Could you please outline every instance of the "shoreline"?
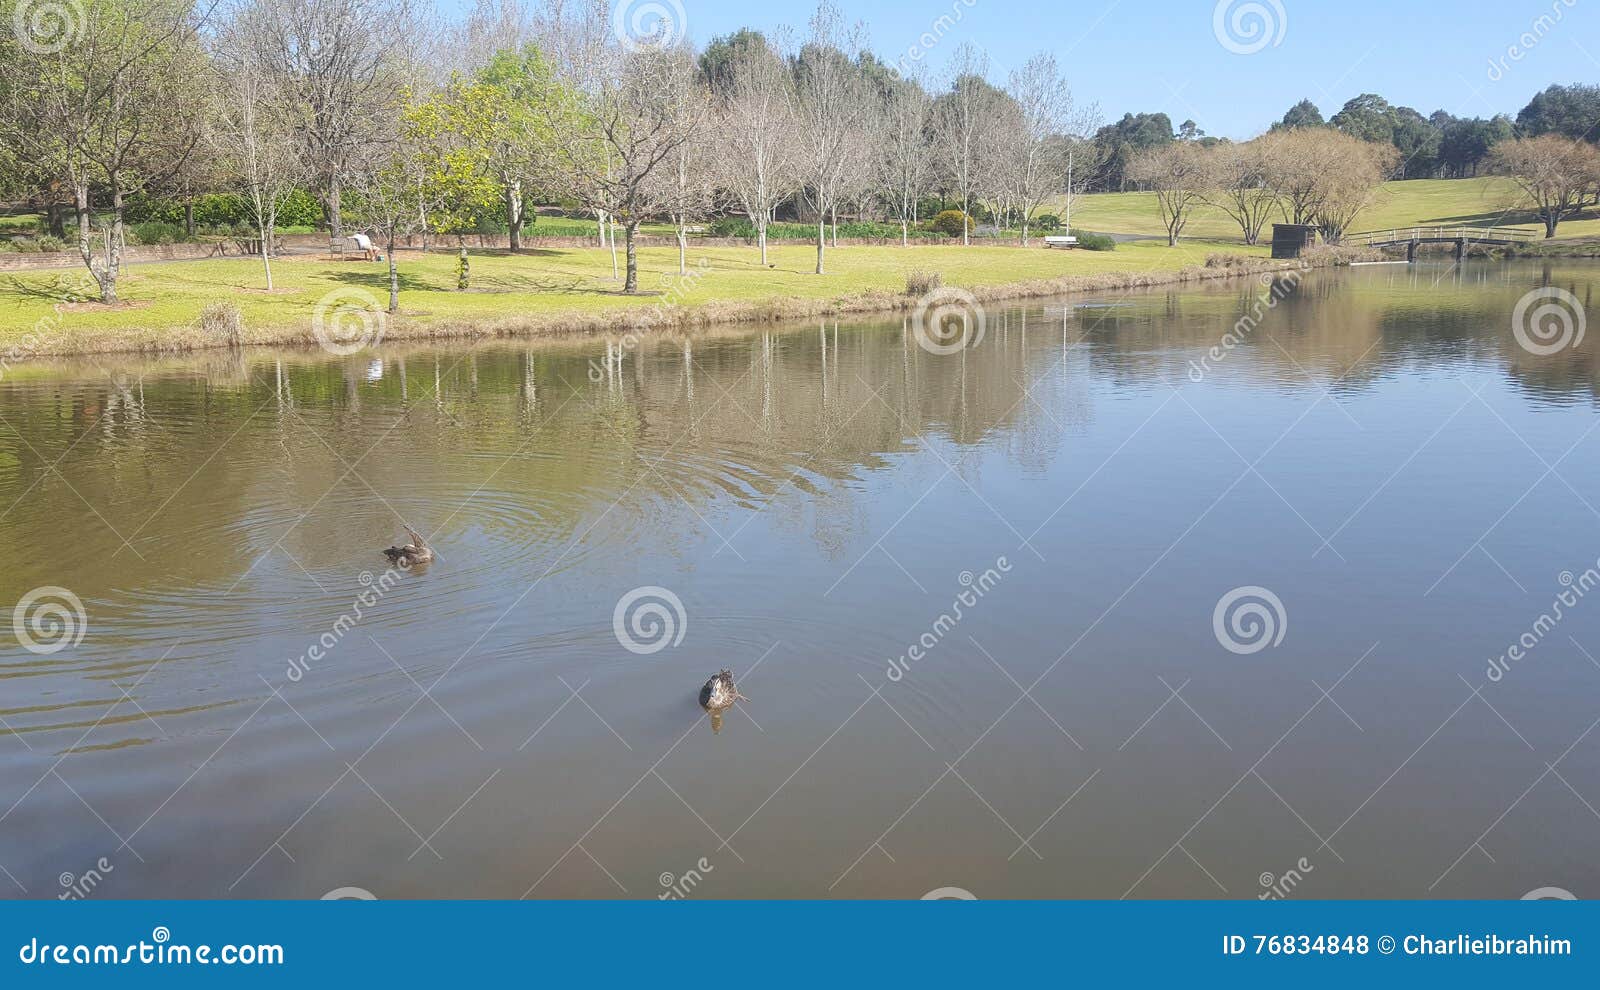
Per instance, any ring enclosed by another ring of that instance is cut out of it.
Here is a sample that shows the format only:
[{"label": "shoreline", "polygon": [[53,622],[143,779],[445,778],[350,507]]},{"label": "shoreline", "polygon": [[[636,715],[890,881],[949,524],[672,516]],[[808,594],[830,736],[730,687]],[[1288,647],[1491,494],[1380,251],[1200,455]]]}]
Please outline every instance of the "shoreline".
[{"label": "shoreline", "polygon": [[[404,308],[397,314],[386,314],[381,341],[363,350],[377,352],[387,343],[579,338],[689,332],[709,327],[744,323],[762,325],[841,316],[903,313],[917,309],[923,298],[884,289],[823,298],[774,298],[752,301],[720,301],[637,310],[568,311],[485,319],[432,321],[408,316]],[[210,350],[269,348],[319,349],[319,342],[310,323],[244,327],[237,341],[220,337],[192,324],[166,328],[152,341],[149,330],[68,329],[27,347],[25,338],[0,353],[0,375],[5,369],[41,359],[113,354],[154,357]],[[1222,264],[1192,265],[1166,270],[1088,274],[1029,279],[972,288],[945,286],[969,294],[978,304],[1164,286],[1343,266],[1380,255],[1365,248],[1334,248],[1294,260],[1231,255]]]}]

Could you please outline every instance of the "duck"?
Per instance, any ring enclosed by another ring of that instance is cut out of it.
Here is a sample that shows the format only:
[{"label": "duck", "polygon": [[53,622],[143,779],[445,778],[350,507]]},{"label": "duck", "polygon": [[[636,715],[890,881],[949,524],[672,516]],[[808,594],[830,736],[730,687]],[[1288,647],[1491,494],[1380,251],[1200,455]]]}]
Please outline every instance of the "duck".
[{"label": "duck", "polygon": [[706,711],[716,714],[730,707],[737,701],[750,700],[738,692],[730,670],[724,669],[710,678],[701,689],[699,695],[699,703]]},{"label": "duck", "polygon": [[399,546],[392,546],[383,552],[391,562],[405,568],[418,564],[424,564],[434,561],[435,554],[422,537],[412,528],[404,526],[412,542]]}]

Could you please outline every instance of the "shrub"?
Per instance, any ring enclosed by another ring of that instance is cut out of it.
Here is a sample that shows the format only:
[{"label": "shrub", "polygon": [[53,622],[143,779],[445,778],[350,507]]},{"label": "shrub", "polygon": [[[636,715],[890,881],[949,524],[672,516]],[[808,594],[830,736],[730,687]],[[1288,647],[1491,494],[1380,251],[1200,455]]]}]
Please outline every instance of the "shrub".
[{"label": "shrub", "polygon": [[216,302],[207,305],[200,314],[199,323],[201,332],[209,338],[213,338],[231,345],[237,345],[241,342],[243,329],[241,313],[237,305],[229,302]]},{"label": "shrub", "polygon": [[708,235],[716,237],[750,238],[756,236],[753,223],[745,217],[731,216],[723,216],[715,219],[707,227]]},{"label": "shrub", "polygon": [[18,253],[36,253],[40,251],[40,247],[37,239],[29,238],[19,238],[11,241],[11,249]]},{"label": "shrub", "polygon": [[33,239],[36,249],[41,252],[59,252],[66,249],[66,244],[62,239],[51,235],[40,235]]},{"label": "shrub", "polygon": [[1246,267],[1252,264],[1255,259],[1237,253],[1227,252],[1210,253],[1205,260],[1205,267],[1213,269],[1218,268],[1232,269]]},{"label": "shrub", "polygon": [[906,273],[906,295],[911,296],[923,296],[940,288],[942,284],[942,272],[914,269]]},{"label": "shrub", "polygon": [[1077,239],[1077,247],[1092,251],[1112,251],[1116,249],[1116,241],[1108,235],[1101,234],[1074,229],[1069,233]]},{"label": "shrub", "polygon": [[963,226],[968,233],[975,227],[972,218],[958,210],[946,210],[936,215],[931,224],[931,229],[946,236],[957,237],[962,236]]},{"label": "shrub", "polygon": [[1061,228],[1061,218],[1054,214],[1045,213],[1035,217],[1033,221],[1033,226],[1041,231],[1052,231]]},{"label": "shrub", "polygon": [[149,245],[174,244],[184,239],[183,229],[175,224],[158,221],[147,221],[130,225],[127,229],[129,243]]}]

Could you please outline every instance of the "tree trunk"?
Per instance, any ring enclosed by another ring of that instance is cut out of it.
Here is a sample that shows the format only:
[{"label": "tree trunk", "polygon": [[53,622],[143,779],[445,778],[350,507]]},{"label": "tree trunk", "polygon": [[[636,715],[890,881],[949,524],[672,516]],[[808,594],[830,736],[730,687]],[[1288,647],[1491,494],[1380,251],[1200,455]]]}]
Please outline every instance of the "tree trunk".
[{"label": "tree trunk", "polygon": [[909,247],[909,241],[908,224],[903,218],[901,222],[902,234],[902,247]]},{"label": "tree trunk", "polygon": [[1559,221],[1555,216],[1548,216],[1544,219],[1545,229],[1545,239],[1555,238]]},{"label": "tree trunk", "polygon": [[330,178],[324,204],[325,217],[329,225],[330,238],[335,240],[342,239],[344,235],[341,214],[341,187],[339,178],[336,174]]},{"label": "tree trunk", "polygon": [[91,227],[91,206],[88,185],[76,183],[74,192],[75,196],[75,207],[78,220],[78,245],[80,255],[86,267],[100,288],[104,299],[106,287],[100,271],[96,266],[94,260],[93,247],[90,240],[92,232]]},{"label": "tree trunk", "polygon": [[837,208],[836,204],[831,211],[831,230],[832,246],[836,248],[838,245],[838,229]]},{"label": "tree trunk", "polygon": [[767,240],[767,220],[764,214],[758,217],[757,236],[760,253],[761,264],[765,267],[768,263]]},{"label": "tree trunk", "polygon": [[398,301],[399,285],[395,254],[395,247],[396,241],[394,228],[390,227],[387,237],[387,257],[389,272],[389,303],[388,312],[393,313],[398,312]]},{"label": "tree trunk", "polygon": [[463,243],[460,247],[458,263],[458,283],[457,287],[459,291],[466,291],[470,285],[470,263],[466,247]]},{"label": "tree trunk", "polygon": [[270,241],[273,225],[266,218],[258,218],[258,228],[260,235],[260,251],[265,273],[266,289],[270,293],[273,288],[273,277],[270,262]]},{"label": "tree trunk", "polygon": [[506,185],[505,196],[508,216],[509,248],[512,253],[518,252],[521,247],[521,229],[524,221],[523,210],[523,204],[520,181],[512,181]]},{"label": "tree trunk", "polygon": [[1029,246],[1029,226],[1028,217],[1025,215],[1022,222],[1021,229],[1021,242],[1023,247]]},{"label": "tree trunk", "polygon": [[970,246],[970,228],[971,224],[970,215],[970,197],[963,195],[961,206],[962,206],[962,240],[963,246]]},{"label": "tree trunk", "polygon": [[[613,280],[617,279],[619,275],[615,225],[608,215],[606,225],[613,271]],[[629,253],[629,259],[630,271],[633,260],[632,254],[634,247],[631,227],[628,227],[626,248]]]},{"label": "tree trunk", "polygon": [[684,276],[688,273],[686,260],[687,242],[687,226],[681,217],[677,227],[677,235],[679,259],[679,274]]},{"label": "tree trunk", "polygon": [[825,217],[819,214],[817,230],[817,256],[815,274],[820,275],[825,274],[825,244],[826,222]]},{"label": "tree trunk", "polygon": [[[625,226],[626,258],[626,276],[624,288],[624,292],[628,294],[637,293],[638,283],[637,254],[636,243],[637,220],[630,220]],[[613,244],[613,256],[616,249]]]},{"label": "tree trunk", "polygon": [[66,208],[60,203],[50,203],[47,207],[47,220],[49,233],[53,236],[65,239],[65,220]]},{"label": "tree trunk", "polygon": [[184,223],[185,235],[188,240],[194,238],[194,211],[193,198],[192,194],[188,194],[185,199],[184,208]]},{"label": "tree trunk", "polygon": [[117,303],[117,287],[125,235],[123,194],[117,183],[113,180],[112,225],[107,246],[107,253],[104,276],[101,281],[103,302],[109,304]]}]

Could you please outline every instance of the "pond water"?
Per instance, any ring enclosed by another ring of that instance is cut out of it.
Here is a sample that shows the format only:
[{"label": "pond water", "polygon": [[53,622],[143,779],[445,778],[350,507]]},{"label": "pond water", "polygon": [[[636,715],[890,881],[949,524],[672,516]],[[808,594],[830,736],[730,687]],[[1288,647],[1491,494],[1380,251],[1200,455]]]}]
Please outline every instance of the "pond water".
[{"label": "pond water", "polygon": [[[1594,314],[1600,268],[1578,262],[1361,267],[1263,286],[1256,279],[987,309],[981,340],[954,354],[929,353],[899,317],[627,341],[614,368],[601,341],[389,349],[355,356],[254,353],[14,367],[0,383],[0,600],[16,622],[0,630],[0,891],[15,897],[315,897],[354,887],[381,898],[915,897],[952,887],[982,898],[1515,897],[1544,886],[1600,897],[1600,594],[1583,598],[1600,574],[1600,340],[1518,340],[1518,303],[1542,288],[1572,321]],[[726,666],[747,698],[713,724],[695,701],[701,684]],[[431,566],[392,573],[382,553],[411,524],[438,550]]]}]

